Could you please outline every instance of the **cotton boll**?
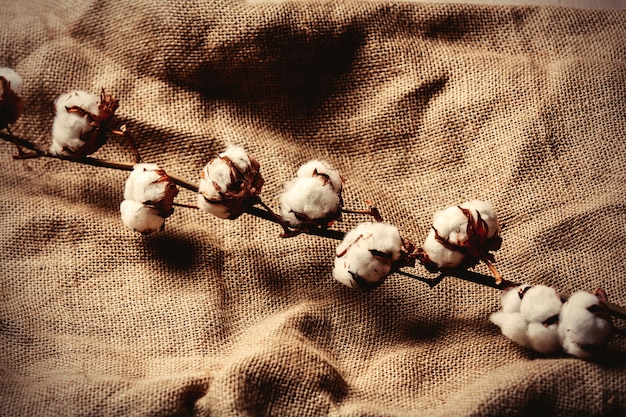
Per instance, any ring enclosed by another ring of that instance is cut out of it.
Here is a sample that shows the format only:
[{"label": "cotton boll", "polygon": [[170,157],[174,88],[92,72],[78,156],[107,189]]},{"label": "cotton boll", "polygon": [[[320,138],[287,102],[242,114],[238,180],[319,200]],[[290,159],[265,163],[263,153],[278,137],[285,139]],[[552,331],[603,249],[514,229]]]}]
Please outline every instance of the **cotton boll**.
[{"label": "cotton boll", "polygon": [[248,170],[251,165],[251,161],[249,156],[243,147],[228,143],[226,150],[219,154],[220,158],[227,158],[236,166],[239,171],[244,172]]},{"label": "cotton boll", "polygon": [[94,130],[93,122],[92,118],[87,115],[68,111],[71,107],[78,107],[91,114],[98,114],[100,102],[100,97],[84,91],[77,90],[59,96],[55,101],[56,114],[54,120],[52,128],[52,144],[50,148],[50,153],[54,155],[71,156],[85,146],[84,135]]},{"label": "cotton boll", "polygon": [[433,215],[433,228],[439,237],[455,245],[460,245],[468,239],[467,229],[468,223],[468,218],[456,205],[437,212]]},{"label": "cotton boll", "polygon": [[128,228],[147,234],[163,229],[165,219],[173,213],[174,198],[178,193],[178,189],[166,173],[155,164],[136,164],[126,181],[124,192],[124,200],[120,206],[122,221]]},{"label": "cotton boll", "polygon": [[201,172],[197,200],[198,207],[202,210],[221,218],[234,219],[240,216],[247,208],[255,202],[255,198],[261,191],[264,181],[259,170],[260,164],[241,147],[229,144],[226,150],[207,163]]},{"label": "cotton boll", "polygon": [[133,169],[126,182],[124,196],[125,199],[132,200],[139,202],[151,201],[155,200],[160,191],[150,190],[152,188],[165,188],[163,187],[158,187],[157,181],[158,181],[161,175],[156,171],[160,170],[156,164],[147,164],[136,164]]},{"label": "cotton boll", "polygon": [[325,226],[341,216],[341,200],[339,195],[333,190],[332,186],[325,184],[321,177],[297,177],[286,184],[283,192],[280,197],[281,216],[290,226],[295,227],[303,225],[314,225]]},{"label": "cotton boll", "polygon": [[165,220],[164,218],[160,216],[158,210],[154,209],[132,200],[124,200],[120,205],[121,218],[124,225],[128,228],[143,234],[149,234],[163,229]]},{"label": "cotton boll", "polygon": [[333,273],[335,279],[343,284],[353,288],[369,289],[374,287],[383,279],[388,275],[391,269],[391,261],[387,258],[376,256],[361,242],[356,242],[346,254],[346,255],[340,258],[335,258],[335,263]]},{"label": "cotton boll", "polygon": [[528,326],[528,322],[517,312],[508,313],[500,311],[491,314],[490,320],[501,329],[502,334],[506,337],[523,347],[530,347],[530,343],[527,332]]},{"label": "cotton boll", "polygon": [[151,207],[158,210],[160,216],[165,218],[172,214],[173,210],[173,201],[178,193],[178,189],[166,173],[155,164],[136,164],[128,178],[125,185],[124,196],[125,200],[132,200]]},{"label": "cotton boll", "polygon": [[203,180],[212,182],[212,187],[216,193],[222,192],[226,192],[229,186],[234,179],[231,165],[223,159],[216,158],[208,163],[204,171]]},{"label": "cotton boll", "polygon": [[[21,94],[23,80],[13,69],[6,67],[2,67],[0,70],[0,77],[3,77],[8,83],[8,87],[17,95]],[[5,91],[0,90],[0,93],[3,93]]]},{"label": "cotton boll", "polygon": [[571,295],[569,299],[565,302],[561,311],[558,332],[560,342],[564,351],[579,358],[589,358],[605,347],[614,328],[609,318],[596,295],[583,291],[579,291]]},{"label": "cotton boll", "polygon": [[342,184],[343,180],[338,172],[322,161],[313,160],[304,164],[298,169],[296,178],[286,183],[280,197],[280,206],[281,216],[289,226],[296,228],[319,227],[328,227],[332,222],[341,218],[343,202],[341,196]]},{"label": "cotton boll", "polygon": [[385,253],[392,261],[396,261],[401,257],[402,241],[398,228],[386,223],[379,222],[373,223],[368,222],[361,224],[360,227],[364,236],[368,242],[369,249],[378,252]]},{"label": "cotton boll", "polygon": [[543,285],[537,285],[527,289],[520,303],[520,314],[528,323],[528,328],[527,333],[531,348],[536,351],[544,354],[554,352],[559,349],[558,336],[558,320],[562,305],[560,297],[554,289]]},{"label": "cotton boll", "polygon": [[215,158],[206,165],[202,170],[197,199],[197,204],[200,209],[217,217],[226,219],[231,216],[231,210],[225,203],[227,197],[225,194],[231,184],[234,177],[232,168],[230,164],[221,158]]},{"label": "cotton boll", "polygon": [[197,204],[199,208],[203,211],[211,214],[219,218],[226,219],[230,218],[231,212],[228,206],[217,201],[212,200],[204,196],[212,193],[209,188],[207,192],[205,190],[208,188],[204,187],[199,189],[199,193],[197,197]]},{"label": "cotton boll", "polygon": [[359,225],[354,229],[348,232],[337,248],[333,271],[334,278],[339,282],[352,288],[359,288],[363,290],[370,290],[381,284],[393,267],[393,263],[401,258],[402,239],[396,227],[388,224],[367,222]]},{"label": "cotton boll", "polygon": [[530,287],[526,285],[521,285],[504,291],[501,300],[502,310],[491,315],[490,320],[499,327],[504,335],[520,345],[544,354],[552,353],[560,349],[558,334],[558,317],[561,307],[560,298],[554,289],[541,285]]},{"label": "cotton boll", "polygon": [[437,212],[433,215],[433,223],[432,228],[421,248],[417,258],[430,272],[437,272],[443,270],[457,268],[467,268],[475,266],[478,262],[483,261],[492,271],[497,284],[501,283],[502,277],[492,264],[494,258],[490,251],[497,250],[501,247],[500,229],[494,210],[490,203],[477,200],[472,200],[457,206],[452,206]]}]

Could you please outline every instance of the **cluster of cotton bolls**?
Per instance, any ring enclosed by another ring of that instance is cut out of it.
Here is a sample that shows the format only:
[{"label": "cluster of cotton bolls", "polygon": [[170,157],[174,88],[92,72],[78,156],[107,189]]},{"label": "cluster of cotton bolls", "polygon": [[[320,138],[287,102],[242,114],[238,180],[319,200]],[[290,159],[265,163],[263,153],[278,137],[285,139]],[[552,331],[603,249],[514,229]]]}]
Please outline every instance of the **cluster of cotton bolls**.
[{"label": "cluster of cotton bolls", "polygon": [[341,195],[343,180],[340,174],[327,163],[319,160],[311,160],[300,167],[297,172],[296,177],[285,184],[284,189],[280,197],[280,208],[282,218],[292,227],[298,228],[317,227],[328,227],[336,220],[341,219],[343,202]]},{"label": "cluster of cotton bolls", "polygon": [[136,164],[133,170],[125,182],[124,199],[120,206],[121,218],[124,225],[129,228],[143,234],[149,234],[163,229],[165,220],[173,213],[173,201],[178,192],[177,187],[165,172],[155,164]]},{"label": "cluster of cotton bolls", "polygon": [[236,219],[251,205],[255,202],[255,198],[261,191],[264,181],[260,173],[260,164],[240,146],[229,144],[226,150],[207,163],[201,172],[197,202],[199,208],[204,211],[220,218],[229,219]]},{"label": "cluster of cotton bolls", "polygon": [[560,350],[580,358],[589,358],[605,347],[613,330],[611,319],[600,298],[594,294],[584,291],[575,292],[563,303],[560,296],[553,288],[543,285],[522,285],[505,290],[501,299],[501,310],[492,314],[489,319],[501,329],[503,335],[520,345],[543,354],[555,353]]}]

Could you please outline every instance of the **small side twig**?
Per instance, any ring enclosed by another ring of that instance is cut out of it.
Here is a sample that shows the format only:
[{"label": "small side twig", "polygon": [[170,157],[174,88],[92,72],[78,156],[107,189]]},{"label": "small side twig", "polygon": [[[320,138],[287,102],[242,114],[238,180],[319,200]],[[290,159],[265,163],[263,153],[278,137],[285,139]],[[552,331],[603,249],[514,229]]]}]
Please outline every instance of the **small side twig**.
[{"label": "small side twig", "polygon": [[368,200],[366,203],[370,206],[369,209],[365,210],[350,209],[342,208],[342,213],[351,214],[355,214],[372,216],[376,222],[383,222],[382,216],[377,208]]}]

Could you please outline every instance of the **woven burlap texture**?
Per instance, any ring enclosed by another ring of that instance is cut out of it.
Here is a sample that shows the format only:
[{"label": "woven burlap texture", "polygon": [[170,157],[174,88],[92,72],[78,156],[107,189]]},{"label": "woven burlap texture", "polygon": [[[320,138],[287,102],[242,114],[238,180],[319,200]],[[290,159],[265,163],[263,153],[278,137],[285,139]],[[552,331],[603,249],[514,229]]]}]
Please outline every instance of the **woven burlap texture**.
[{"label": "woven burlap texture", "polygon": [[[495,263],[507,280],[550,285],[563,292],[603,287],[612,301],[625,306],[626,232],[626,13],[549,8],[347,2],[252,4],[235,2],[83,1],[48,2],[1,0],[0,65],[13,67],[23,78],[24,113],[12,132],[48,148],[56,96],[75,88],[97,93],[103,87],[120,100],[116,123],[132,130],[144,161],[157,163],[167,171],[197,183],[201,168],[230,142],[243,146],[262,164],[264,202],[276,209],[282,187],[308,159],[321,158],[336,167],[345,178],[345,206],[362,210],[370,199],[404,236],[418,243],[427,235],[434,211],[472,199],[490,200],[501,217],[503,244]],[[246,214],[234,221],[221,220],[196,210],[178,207],[162,232],[145,237],[124,228],[118,214],[127,172],[49,159],[13,160],[14,146],[3,141],[1,156],[0,414],[4,416],[328,416],[626,415],[625,338],[616,336],[600,361],[583,361],[562,355],[540,356],[509,342],[487,318],[499,308],[499,291],[449,277],[433,289],[406,276],[392,275],[381,287],[367,294],[342,286],[331,279],[336,240],[304,235],[282,240],[279,226]],[[132,156],[124,141],[114,138],[94,156],[129,163]],[[334,228],[346,231],[365,218],[347,214]],[[194,204],[195,193],[182,189],[176,202]],[[429,278],[424,268],[409,271]]]}]

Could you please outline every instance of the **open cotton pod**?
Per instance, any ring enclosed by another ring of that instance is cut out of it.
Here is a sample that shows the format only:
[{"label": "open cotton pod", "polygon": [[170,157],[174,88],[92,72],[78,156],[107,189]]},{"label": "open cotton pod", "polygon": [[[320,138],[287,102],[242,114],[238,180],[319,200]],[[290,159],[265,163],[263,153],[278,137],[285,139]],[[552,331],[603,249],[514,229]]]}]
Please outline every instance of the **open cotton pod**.
[{"label": "open cotton pod", "polygon": [[502,278],[492,265],[494,258],[490,252],[499,249],[501,245],[500,228],[495,211],[490,203],[477,200],[472,200],[457,206],[452,206],[437,212],[433,217],[432,227],[422,247],[418,259],[430,272],[444,271],[448,269],[473,267],[482,260],[493,271],[497,284],[501,282]]},{"label": "open cotton pod", "polygon": [[325,162],[317,160],[313,160],[304,164],[298,169],[296,177],[286,183],[280,198],[281,217],[292,227],[301,229],[311,227],[327,227],[337,220],[341,218],[343,202],[341,196],[343,180],[338,172]]},{"label": "open cotton pod", "polygon": [[75,90],[59,96],[55,101],[56,113],[52,128],[52,143],[50,147],[50,154],[73,158],[81,158],[93,153],[106,143],[107,139],[106,133],[108,129],[107,124],[111,121],[118,106],[118,101],[112,96],[102,90],[100,95],[93,94],[85,91]]},{"label": "open cotton pod", "polygon": [[149,234],[163,229],[165,220],[173,213],[173,201],[178,192],[177,187],[167,174],[155,164],[136,164],[125,184],[124,199],[120,206],[122,221],[126,227],[144,234]]},{"label": "open cotton pod", "polygon": [[345,235],[343,240],[336,249],[336,257],[334,262],[333,275],[337,281],[351,288],[357,288],[368,291],[379,286],[392,271],[395,262],[401,258],[402,240],[398,229],[391,224],[366,222],[360,224]]},{"label": "open cotton pod", "polygon": [[241,147],[230,144],[225,151],[207,163],[201,172],[197,202],[199,209],[221,218],[230,219],[236,219],[250,206],[255,203],[255,197],[260,194],[264,181],[260,173],[260,164]]}]

